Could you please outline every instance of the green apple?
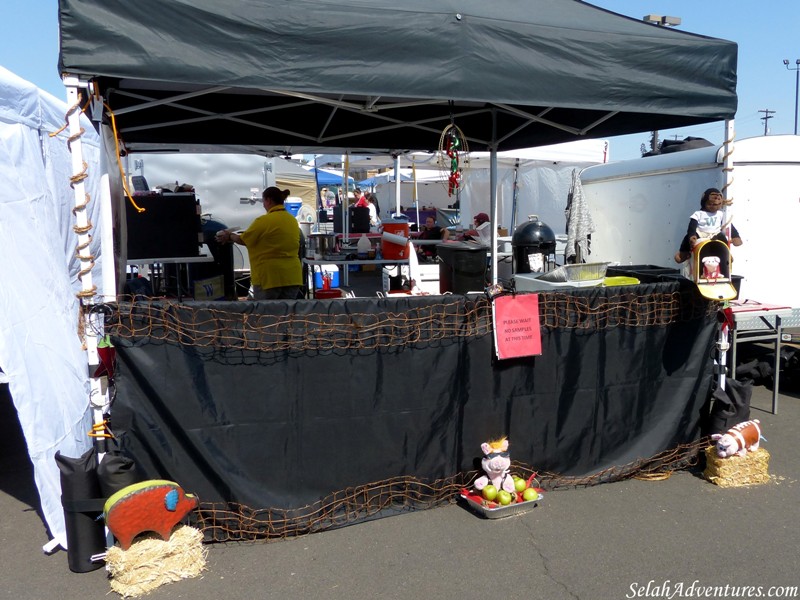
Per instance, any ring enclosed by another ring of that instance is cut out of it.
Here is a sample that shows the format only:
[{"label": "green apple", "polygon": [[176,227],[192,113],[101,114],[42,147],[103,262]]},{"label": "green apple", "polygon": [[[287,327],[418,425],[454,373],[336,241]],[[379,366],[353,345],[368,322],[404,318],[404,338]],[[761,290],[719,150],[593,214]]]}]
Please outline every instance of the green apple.
[{"label": "green apple", "polygon": [[512,500],[512,496],[508,491],[504,490],[500,490],[497,495],[498,500],[500,504],[504,506],[510,504]]},{"label": "green apple", "polygon": [[523,491],[523,500],[528,501],[537,500],[539,496],[538,492],[533,488],[528,488]]},{"label": "green apple", "polygon": [[483,488],[482,493],[483,498],[489,501],[494,501],[498,494],[498,490],[493,484],[488,484]]},{"label": "green apple", "polygon": [[518,492],[523,492],[528,487],[527,484],[526,480],[518,477],[514,479],[515,490]]}]

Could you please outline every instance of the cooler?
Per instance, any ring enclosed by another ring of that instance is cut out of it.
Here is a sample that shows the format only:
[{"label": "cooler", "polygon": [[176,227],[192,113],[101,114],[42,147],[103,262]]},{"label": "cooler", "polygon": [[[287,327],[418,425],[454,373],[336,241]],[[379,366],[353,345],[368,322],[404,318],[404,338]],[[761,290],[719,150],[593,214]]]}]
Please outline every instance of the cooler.
[{"label": "cooler", "polygon": [[340,283],[339,267],[334,264],[322,264],[314,267],[314,284],[315,288],[320,289],[323,287],[323,278],[322,280],[323,273],[327,273],[331,275],[331,288],[338,288]]},{"label": "cooler", "polygon": [[295,217],[299,214],[300,209],[302,205],[302,200],[298,198],[289,198],[284,201],[284,206],[287,211]]},{"label": "cooler", "polygon": [[[388,260],[399,259],[405,259],[409,257],[409,247],[408,243],[404,244],[394,243],[400,240],[391,241],[383,237],[381,246],[383,258]],[[408,221],[383,221],[383,231],[391,236],[399,236],[408,240],[410,236],[410,227]]]}]

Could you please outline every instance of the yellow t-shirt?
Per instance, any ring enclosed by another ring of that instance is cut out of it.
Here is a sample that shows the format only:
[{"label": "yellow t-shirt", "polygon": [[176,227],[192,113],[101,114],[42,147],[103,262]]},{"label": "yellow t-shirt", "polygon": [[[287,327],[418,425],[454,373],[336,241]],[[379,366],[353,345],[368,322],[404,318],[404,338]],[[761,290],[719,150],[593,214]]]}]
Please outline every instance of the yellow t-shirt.
[{"label": "yellow t-shirt", "polygon": [[248,251],[251,268],[251,283],[265,289],[287,286],[302,285],[302,266],[299,258],[300,238],[300,230],[297,220],[282,206],[274,206],[265,214],[255,219],[241,237]]}]

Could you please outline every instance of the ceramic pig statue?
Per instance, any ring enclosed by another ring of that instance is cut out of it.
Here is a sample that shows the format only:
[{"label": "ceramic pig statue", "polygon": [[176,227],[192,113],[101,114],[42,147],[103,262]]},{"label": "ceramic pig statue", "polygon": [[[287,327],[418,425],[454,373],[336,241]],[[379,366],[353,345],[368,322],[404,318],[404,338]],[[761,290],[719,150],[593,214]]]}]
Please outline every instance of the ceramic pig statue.
[{"label": "ceramic pig statue", "polygon": [[511,463],[508,451],[509,441],[505,438],[480,445],[484,455],[481,462],[482,467],[486,475],[479,477],[475,482],[474,486],[478,491],[482,490],[485,486],[491,483],[499,490],[503,489],[514,494],[515,490],[513,478],[509,474]]},{"label": "ceramic pig statue", "polygon": [[717,455],[721,458],[726,458],[734,455],[743,456],[747,454],[748,450],[752,452],[758,450],[761,436],[760,422],[756,419],[742,422],[732,427],[724,434],[715,434],[711,436],[711,440],[716,441],[716,447]]},{"label": "ceramic pig statue", "polygon": [[150,531],[157,533],[164,541],[168,540],[174,527],[190,512],[198,506],[198,498],[191,494],[186,494],[177,483],[165,480],[149,480],[128,486],[112,495],[104,504],[104,518],[110,531],[119,542],[122,549],[127,550],[131,545],[135,536],[143,532]]}]

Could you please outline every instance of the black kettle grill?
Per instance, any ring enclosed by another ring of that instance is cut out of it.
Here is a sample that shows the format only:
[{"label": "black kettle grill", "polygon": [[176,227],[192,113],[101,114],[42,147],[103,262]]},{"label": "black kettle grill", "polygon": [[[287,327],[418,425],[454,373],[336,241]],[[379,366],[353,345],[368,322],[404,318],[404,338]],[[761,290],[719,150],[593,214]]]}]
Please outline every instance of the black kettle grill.
[{"label": "black kettle grill", "polygon": [[516,228],[512,237],[512,246],[514,261],[514,273],[547,272],[555,263],[556,238],[552,229],[540,220],[537,215],[530,215],[527,222],[520,225]]}]

